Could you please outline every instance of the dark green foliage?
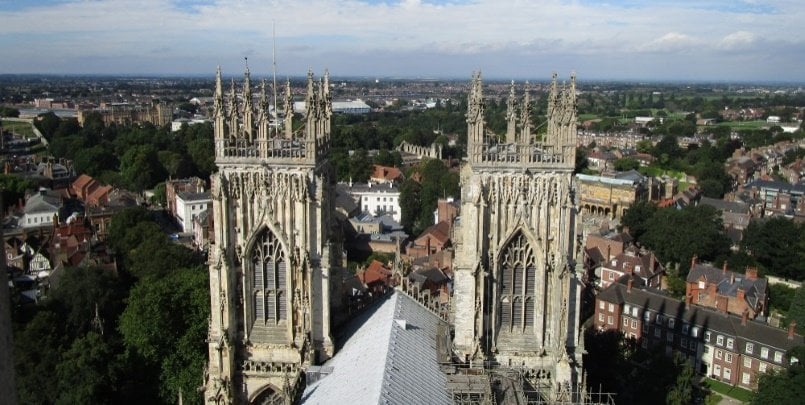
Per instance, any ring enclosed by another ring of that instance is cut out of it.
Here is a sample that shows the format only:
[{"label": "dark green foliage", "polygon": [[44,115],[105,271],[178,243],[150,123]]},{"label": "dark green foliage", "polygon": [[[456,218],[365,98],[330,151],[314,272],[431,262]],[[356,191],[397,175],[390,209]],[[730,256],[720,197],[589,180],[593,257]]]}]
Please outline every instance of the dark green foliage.
[{"label": "dark green foliage", "polygon": [[421,185],[412,179],[408,178],[402,183],[400,199],[401,215],[401,224],[407,231],[411,231],[414,227],[415,221],[419,218],[421,209],[420,202]]},{"label": "dark green foliage", "polygon": [[628,228],[628,233],[637,240],[640,241],[647,228],[647,223],[654,215],[658,208],[651,202],[641,200],[632,205],[625,211],[621,221],[624,228]]},{"label": "dark green foliage", "polygon": [[587,168],[589,163],[587,159],[588,153],[586,148],[577,147],[576,150],[574,172],[574,174],[583,172]]},{"label": "dark green foliage", "polygon": [[14,118],[19,117],[19,110],[11,107],[1,106],[0,107],[0,117],[9,117]]},{"label": "dark green foliage", "polygon": [[[95,177],[102,175],[103,172],[117,169],[119,163],[116,157],[108,152],[103,146],[96,145],[91,147],[82,147],[75,149],[72,153],[75,169],[77,173],[83,173]],[[66,156],[71,155],[66,151],[59,155]]]},{"label": "dark green foliage", "polygon": [[149,223],[153,224],[153,213],[143,207],[136,206],[128,208],[114,215],[111,221],[108,231],[108,242],[113,249],[124,255],[139,244],[140,239],[132,241],[127,239],[132,233],[132,228],[141,223]]},{"label": "dark green foliage", "polygon": [[671,387],[666,396],[666,404],[675,405],[686,405],[692,403],[695,398],[701,398],[703,395],[697,383],[698,379],[692,364],[688,361],[682,360],[681,357],[675,357],[675,367],[678,372],[675,384]]},{"label": "dark green foliage", "polygon": [[[799,287],[791,299],[791,303],[787,315],[787,321],[796,321],[797,325],[796,326],[797,333],[801,334],[805,334],[805,288]],[[801,358],[802,361],[805,361],[805,358]]]},{"label": "dark green foliage", "polygon": [[121,165],[120,170],[123,179],[131,190],[140,191],[151,188],[167,177],[167,173],[165,169],[161,164],[158,157],[157,151],[153,146],[147,145],[140,145],[130,148],[121,158]]},{"label": "dark green foliage", "polygon": [[741,248],[758,262],[767,274],[779,276],[796,280],[805,280],[805,225],[798,224],[789,219],[779,217],[775,217],[765,221],[751,221],[744,233],[744,237],[741,243]]},{"label": "dark green foliage", "polygon": [[670,359],[660,350],[645,351],[638,348],[638,342],[624,337],[622,333],[615,331],[600,331],[588,330],[585,334],[585,347],[586,351],[584,362],[587,375],[587,383],[589,387],[601,388],[603,392],[616,393],[617,404],[636,404],[657,403],[660,398],[666,399],[669,403],[680,404],[690,403],[702,397],[701,391],[694,386],[696,376],[692,367],[680,358]]},{"label": "dark green foliage", "polygon": [[730,253],[730,241],[723,230],[720,213],[710,206],[688,206],[679,210],[671,208],[657,210],[650,218],[640,225],[645,226],[645,232],[637,239],[644,245],[654,251],[663,262],[679,263],[679,276],[684,277],[689,269],[691,258],[695,255],[704,260],[714,261],[719,258],[726,258]]},{"label": "dark green foliage", "polygon": [[138,206],[121,212],[113,218],[110,228],[110,241],[121,256],[121,275],[134,274],[136,285],[131,291],[132,277],[120,278],[111,272],[94,268],[67,268],[47,299],[36,307],[31,319],[24,325],[17,325],[15,336],[15,365],[21,403],[45,404],[104,403],[175,403],[180,391],[186,404],[202,403],[196,389],[202,380],[203,367],[206,360],[206,338],[209,307],[208,273],[203,266],[203,259],[184,247],[170,242],[152,218],[152,213]]},{"label": "dark green foliage", "polygon": [[0,173],[0,189],[2,189],[2,208],[4,213],[8,207],[18,203],[19,199],[24,199],[26,191],[36,189],[36,185],[30,181],[21,177]]},{"label": "dark green foliage", "polygon": [[769,300],[772,311],[779,312],[785,316],[787,316],[789,310],[793,302],[796,293],[799,289],[794,289],[783,284],[769,284]]},{"label": "dark green foliage", "polygon": [[53,137],[59,127],[61,120],[56,114],[52,112],[47,112],[49,113],[40,114],[34,122],[34,124],[39,130],[46,139],[50,141]]},{"label": "dark green foliage", "polygon": [[625,158],[619,159],[615,161],[613,166],[616,171],[622,171],[637,170],[640,166],[639,162],[633,158],[629,158]]},{"label": "dark green foliage", "polygon": [[207,324],[209,313],[208,272],[202,267],[175,269],[161,277],[143,279],[132,289],[127,308],[120,318],[120,331],[127,346],[135,350],[158,371],[160,378],[160,395],[165,403],[174,402],[181,390],[186,403],[194,404],[201,403],[201,398],[194,393],[203,377],[202,373],[207,357],[206,348]]}]

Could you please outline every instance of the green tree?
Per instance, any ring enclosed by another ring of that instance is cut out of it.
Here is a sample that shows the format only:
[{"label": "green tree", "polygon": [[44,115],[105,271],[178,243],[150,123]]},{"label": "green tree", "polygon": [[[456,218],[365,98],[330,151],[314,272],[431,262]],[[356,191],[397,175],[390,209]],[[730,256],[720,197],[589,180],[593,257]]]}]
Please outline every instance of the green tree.
[{"label": "green tree", "polygon": [[73,341],[69,348],[63,353],[61,361],[55,369],[55,375],[59,393],[56,402],[58,404],[78,404],[107,403],[115,396],[118,364],[115,360],[115,349],[98,333],[93,331]]},{"label": "green tree", "polygon": [[674,360],[679,371],[675,383],[668,392],[666,396],[666,404],[673,405],[684,405],[692,403],[695,398],[700,398],[702,395],[698,388],[697,382],[698,378],[692,365],[689,361],[685,361],[678,356]]},{"label": "green tree", "polygon": [[625,211],[621,221],[624,230],[627,230],[630,235],[640,242],[647,229],[647,223],[657,211],[657,207],[651,202],[642,200],[635,203]]},{"label": "green tree", "polygon": [[[805,288],[799,287],[793,296],[789,309],[788,308],[787,320],[797,322],[796,329],[799,334],[805,334]],[[801,359],[805,362],[805,357]]]},{"label": "green tree", "polygon": [[400,203],[401,213],[401,224],[408,233],[411,234],[414,227],[415,222],[420,215],[420,196],[421,188],[420,184],[408,177],[403,183],[401,187]]},{"label": "green tree", "polygon": [[192,404],[201,403],[201,398],[194,394],[203,377],[202,372],[207,359],[207,326],[210,306],[209,299],[209,283],[208,272],[202,267],[174,270],[163,277],[148,277],[140,280],[131,292],[128,306],[121,316],[119,328],[126,345],[137,352],[158,371],[160,383],[160,397],[167,403],[174,402],[179,392],[183,393],[184,401]]},{"label": "green tree", "polygon": [[616,171],[622,171],[637,170],[640,166],[639,162],[635,158],[625,157],[627,158],[622,158],[615,161],[613,166]]},{"label": "green tree", "polygon": [[805,280],[805,251],[801,241],[805,238],[805,225],[798,224],[789,219],[781,217],[776,217],[763,221],[751,221],[744,233],[744,237],[741,243],[742,250],[757,260],[761,267],[769,274],[800,280]]},{"label": "green tree", "polygon": [[131,230],[142,222],[146,222],[156,225],[153,221],[153,214],[145,208],[140,206],[135,206],[123,210],[117,213],[113,216],[109,227],[107,239],[111,247],[122,254],[127,254],[127,252],[134,248],[140,243],[142,239],[137,239],[138,233]]},{"label": "green tree", "polygon": [[151,188],[167,177],[167,172],[160,162],[155,148],[150,145],[139,145],[131,148],[122,156],[120,168],[122,176],[124,180],[132,190],[141,191]]},{"label": "green tree", "polygon": [[4,213],[11,206],[16,204],[25,197],[26,190],[36,190],[36,185],[29,180],[23,178],[12,174],[4,174],[0,173],[0,190],[2,190],[2,208]]},{"label": "green tree", "polygon": [[81,148],[75,151],[74,156],[74,164],[75,168],[78,173],[84,173],[94,177],[100,176],[104,171],[117,170],[118,162],[115,156],[107,149],[100,145],[87,148]]},{"label": "green tree", "polygon": [[[709,206],[688,206],[680,210],[669,208],[658,210],[646,223],[646,230],[640,240],[644,245],[651,249],[664,261],[678,263],[681,277],[686,276],[690,265],[691,258],[695,255],[704,260],[714,260],[729,256],[731,243],[723,229],[720,215],[717,210]],[[691,224],[696,224],[695,230],[691,230]]]}]

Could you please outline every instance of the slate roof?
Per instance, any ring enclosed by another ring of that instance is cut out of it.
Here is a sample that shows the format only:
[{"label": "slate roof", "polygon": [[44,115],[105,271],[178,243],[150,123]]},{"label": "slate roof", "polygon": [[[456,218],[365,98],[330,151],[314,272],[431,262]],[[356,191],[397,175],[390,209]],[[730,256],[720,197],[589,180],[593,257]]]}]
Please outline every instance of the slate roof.
[{"label": "slate roof", "polygon": [[749,278],[744,274],[719,269],[707,264],[698,263],[691,268],[686,280],[688,283],[694,283],[704,278],[708,284],[713,283],[717,284],[716,290],[719,295],[736,297],[738,289],[742,289],[745,293],[745,299],[751,308],[757,308],[758,302],[765,302],[766,294],[768,290],[767,280],[764,278]]},{"label": "slate roof", "polygon": [[28,214],[50,212],[58,212],[62,204],[61,198],[57,193],[50,191],[43,190],[38,193],[31,196],[26,202],[24,212]]},{"label": "slate roof", "polygon": [[348,338],[333,358],[322,366],[332,373],[306,387],[301,400],[301,404],[452,404],[451,398],[446,389],[447,376],[439,369],[436,337],[439,332],[441,320],[407,295],[395,292],[380,303],[378,307],[361,315],[347,326]]},{"label": "slate roof", "polygon": [[627,303],[641,308],[641,318],[645,309],[684,321],[689,324],[701,327],[705,330],[720,332],[724,334],[737,337],[739,345],[735,351],[741,351],[743,344],[747,341],[756,342],[785,351],[805,343],[802,335],[795,335],[789,339],[787,330],[774,327],[762,322],[748,319],[744,324],[739,316],[696,305],[687,306],[681,301],[672,298],[655,289],[633,287],[627,293],[627,286],[623,284],[628,279],[628,275],[623,277],[599,293],[597,299],[622,305]]},{"label": "slate roof", "polygon": [[725,201],[725,200],[706,197],[702,196],[699,203],[704,205],[708,205],[713,207],[721,211],[737,213],[749,213],[749,208],[747,204],[740,202]]}]

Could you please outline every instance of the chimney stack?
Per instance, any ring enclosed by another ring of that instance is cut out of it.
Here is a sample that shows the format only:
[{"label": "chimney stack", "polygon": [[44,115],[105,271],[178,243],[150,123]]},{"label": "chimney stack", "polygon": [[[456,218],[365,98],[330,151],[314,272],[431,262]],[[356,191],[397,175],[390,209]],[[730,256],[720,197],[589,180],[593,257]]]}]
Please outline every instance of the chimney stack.
[{"label": "chimney stack", "polygon": [[724,275],[725,276],[727,272],[727,262],[725,259],[725,262],[723,264],[722,271],[722,275]]},{"label": "chimney stack", "polygon": [[795,320],[792,320],[789,325],[788,335],[788,339],[793,340],[795,334],[796,326],[797,324]]},{"label": "chimney stack", "polygon": [[694,268],[697,263],[697,255],[694,254],[692,258],[691,259],[691,269]]},{"label": "chimney stack", "polygon": [[747,266],[745,271],[745,275],[748,280],[756,280],[758,277],[758,271],[756,267],[751,267]]},{"label": "chimney stack", "polygon": [[607,245],[607,261],[608,263],[611,259],[611,247],[608,242]]},{"label": "chimney stack", "polygon": [[633,278],[630,276],[627,282],[627,293],[630,293],[632,288],[633,282]]},{"label": "chimney stack", "polygon": [[742,314],[741,323],[741,325],[746,326],[748,321],[749,313],[748,309],[745,309]]}]

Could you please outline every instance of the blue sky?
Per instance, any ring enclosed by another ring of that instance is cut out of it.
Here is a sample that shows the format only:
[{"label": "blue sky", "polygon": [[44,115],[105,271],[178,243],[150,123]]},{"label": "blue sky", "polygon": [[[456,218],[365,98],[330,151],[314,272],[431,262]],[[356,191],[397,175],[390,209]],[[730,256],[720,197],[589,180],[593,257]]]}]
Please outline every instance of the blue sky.
[{"label": "blue sky", "polygon": [[603,1],[581,0],[338,0],[202,0],[42,0],[32,1],[0,0],[0,73],[111,74],[213,74],[217,65],[231,75],[243,70],[243,58],[248,56],[251,69],[256,75],[271,72],[272,21],[276,28],[277,69],[280,75],[302,75],[310,66],[318,73],[327,67],[334,76],[467,78],[475,70],[482,69],[485,77],[505,79],[545,79],[555,70],[564,75],[575,69],[580,79],[655,80],[784,81],[805,82],[805,3],[801,0],[746,1],[724,0],[617,0]]}]

